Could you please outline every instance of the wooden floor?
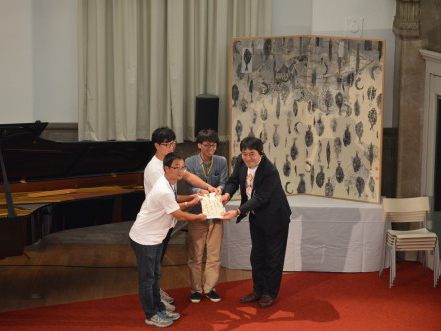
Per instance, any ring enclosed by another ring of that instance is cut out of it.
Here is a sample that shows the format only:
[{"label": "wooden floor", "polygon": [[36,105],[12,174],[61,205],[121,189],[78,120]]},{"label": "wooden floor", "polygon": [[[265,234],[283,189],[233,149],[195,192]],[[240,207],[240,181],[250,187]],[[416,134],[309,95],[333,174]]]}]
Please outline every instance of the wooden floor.
[{"label": "wooden floor", "polygon": [[[27,256],[10,257],[0,261],[0,311],[6,311],[104,298],[137,293],[138,285],[134,254],[130,245],[90,245],[68,244],[48,244],[36,250],[26,252]],[[165,289],[190,287],[189,274],[187,263],[188,251],[185,244],[169,244],[163,264],[163,275],[160,286]],[[221,268],[220,282],[245,279],[251,278],[251,271],[246,271]]]}]

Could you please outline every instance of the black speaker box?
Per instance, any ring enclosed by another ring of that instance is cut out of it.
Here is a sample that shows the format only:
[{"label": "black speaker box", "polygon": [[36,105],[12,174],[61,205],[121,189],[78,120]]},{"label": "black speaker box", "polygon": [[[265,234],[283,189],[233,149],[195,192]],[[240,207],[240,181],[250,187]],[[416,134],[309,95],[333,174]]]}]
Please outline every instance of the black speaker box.
[{"label": "black speaker box", "polygon": [[196,96],[196,100],[195,109],[196,107],[195,116],[195,137],[199,131],[203,129],[212,129],[218,132],[218,125],[219,103],[219,97],[214,95],[203,94]]}]

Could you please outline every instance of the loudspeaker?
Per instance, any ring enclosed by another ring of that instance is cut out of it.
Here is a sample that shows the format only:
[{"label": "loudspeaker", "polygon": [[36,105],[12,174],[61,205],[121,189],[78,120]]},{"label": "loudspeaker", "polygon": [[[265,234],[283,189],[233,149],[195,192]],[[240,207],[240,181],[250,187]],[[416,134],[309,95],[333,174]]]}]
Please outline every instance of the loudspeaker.
[{"label": "loudspeaker", "polygon": [[218,132],[218,124],[219,102],[219,97],[214,95],[203,94],[196,96],[195,113],[195,137],[199,131],[203,129],[212,129]]}]

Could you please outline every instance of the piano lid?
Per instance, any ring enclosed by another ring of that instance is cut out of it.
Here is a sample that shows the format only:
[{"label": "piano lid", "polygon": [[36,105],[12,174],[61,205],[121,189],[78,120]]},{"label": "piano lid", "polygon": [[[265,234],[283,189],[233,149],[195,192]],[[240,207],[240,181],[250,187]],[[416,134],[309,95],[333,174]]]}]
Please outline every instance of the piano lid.
[{"label": "piano lid", "polygon": [[[0,125],[0,147],[2,151],[7,175],[9,182],[49,180],[88,176],[94,176],[135,172],[142,171],[155,153],[155,149],[153,143],[149,141],[119,141],[97,142],[56,142],[40,138],[39,136],[48,123],[37,122],[26,124],[12,124]],[[3,177],[0,172],[0,183],[3,183]]]}]

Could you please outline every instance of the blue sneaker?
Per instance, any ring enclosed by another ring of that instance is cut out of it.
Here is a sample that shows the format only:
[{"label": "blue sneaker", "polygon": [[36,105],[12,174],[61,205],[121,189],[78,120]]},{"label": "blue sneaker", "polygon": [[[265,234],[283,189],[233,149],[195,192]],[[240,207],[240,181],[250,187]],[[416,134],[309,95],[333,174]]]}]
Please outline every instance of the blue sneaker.
[{"label": "blue sneaker", "polygon": [[146,324],[155,326],[160,327],[167,327],[172,325],[173,324],[173,320],[169,319],[163,314],[161,312],[157,312],[154,316],[149,319],[146,319],[145,322]]},{"label": "blue sneaker", "polygon": [[180,318],[180,314],[179,313],[166,310],[163,311],[159,313],[162,314],[166,318],[171,320],[174,321]]},{"label": "blue sneaker", "polygon": [[160,288],[160,292],[161,300],[165,301],[171,304],[175,301],[174,300],[167,292]]}]

